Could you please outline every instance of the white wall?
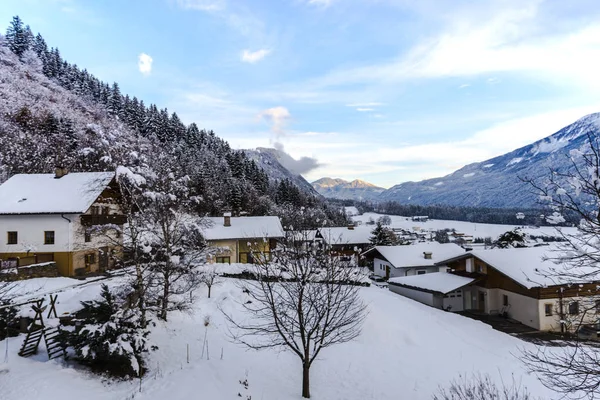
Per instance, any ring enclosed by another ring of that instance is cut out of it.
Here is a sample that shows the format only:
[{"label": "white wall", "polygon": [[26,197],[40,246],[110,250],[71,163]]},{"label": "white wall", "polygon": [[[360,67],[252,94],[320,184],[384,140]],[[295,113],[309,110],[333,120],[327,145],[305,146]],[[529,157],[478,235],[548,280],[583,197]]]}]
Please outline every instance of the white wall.
[{"label": "white wall", "polygon": [[[588,324],[598,323],[598,315],[595,308],[596,301],[600,299],[598,296],[587,296],[585,297],[572,297],[563,299],[563,311],[565,320],[573,323],[573,329],[574,331],[579,323]],[[560,313],[559,298],[554,299],[544,299],[538,301],[539,325],[541,330],[547,330],[560,331]],[[579,302],[579,310],[580,314],[576,315],[569,315],[569,304],[574,301]],[[552,304],[552,316],[546,316],[545,314],[545,304]]]},{"label": "white wall", "polygon": [[501,289],[490,289],[490,295],[487,297],[493,296],[496,305],[491,309],[502,309],[502,295],[508,295],[508,303],[510,306],[508,313],[509,318],[514,319],[526,325],[539,330],[541,330],[539,316],[539,300],[537,299]]},{"label": "white wall", "polygon": [[387,261],[376,258],[375,257],[373,263],[374,269],[374,274],[383,277],[387,276],[386,275],[386,265],[389,269],[390,264]]},{"label": "white wall", "polygon": [[[74,237],[73,232],[73,225],[59,215],[5,215],[0,217],[0,253],[20,253],[30,251],[39,253],[46,252],[60,252],[71,251]],[[44,245],[44,231],[55,231],[55,241],[54,245]],[[15,245],[7,245],[7,231],[14,231],[18,232],[18,243]],[[73,222],[79,216],[74,214],[63,215]]]},{"label": "white wall", "polygon": [[390,277],[395,277],[408,276],[417,275],[417,272],[423,270],[427,273],[439,272],[439,267],[435,266],[428,267],[424,267],[396,268],[391,268]]},{"label": "white wall", "polygon": [[389,284],[388,289],[393,292],[412,299],[422,303],[430,306],[434,306],[434,295],[431,293],[424,292],[403,287]]}]

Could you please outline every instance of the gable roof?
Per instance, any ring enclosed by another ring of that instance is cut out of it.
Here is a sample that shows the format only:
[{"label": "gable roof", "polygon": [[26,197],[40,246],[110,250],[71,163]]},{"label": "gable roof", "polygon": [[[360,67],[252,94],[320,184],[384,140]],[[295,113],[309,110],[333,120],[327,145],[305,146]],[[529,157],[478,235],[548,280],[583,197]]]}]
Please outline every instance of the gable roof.
[{"label": "gable roof", "polygon": [[333,245],[346,245],[365,244],[370,243],[370,240],[372,228],[360,226],[358,226],[348,230],[348,227],[328,227],[320,228],[319,232],[324,241],[328,244]]},{"label": "gable roof", "polygon": [[[474,250],[462,256],[456,257],[453,260],[463,259],[472,256],[476,257],[501,273],[527,289],[538,287],[544,287],[563,284],[584,283],[561,275],[561,271],[566,272],[565,266],[552,260],[559,256],[557,252],[558,248],[551,246],[543,246],[539,247],[518,248]],[[568,270],[571,274],[576,273],[572,268]],[[581,267],[578,271],[582,272],[585,267]],[[441,261],[446,262],[452,261],[452,259]]]},{"label": "gable roof", "polygon": [[13,176],[0,186],[0,215],[15,214],[52,214],[85,213],[94,202],[106,188],[115,176],[115,172],[87,172],[83,173],[70,173],[56,180],[55,174],[18,174]]},{"label": "gable roof", "polygon": [[415,275],[391,278],[389,280],[389,284],[407,287],[429,292],[438,292],[436,293],[446,294],[468,285],[475,281],[475,279],[456,275],[445,272],[436,272],[419,275]]},{"label": "gable roof", "polygon": [[231,226],[224,226],[224,217],[207,217],[208,225],[203,231],[206,240],[244,239],[257,238],[281,238],[285,236],[279,217],[275,216],[248,216],[244,217],[230,217]]},{"label": "gable roof", "polygon": [[[435,242],[428,242],[409,245],[391,246],[377,246],[363,253],[365,255],[376,251],[382,256],[395,268],[424,267],[429,266],[433,266],[443,260],[456,257],[465,254],[465,249],[453,243],[448,243],[442,244]],[[429,259],[424,258],[424,252],[431,252],[433,258]]]}]

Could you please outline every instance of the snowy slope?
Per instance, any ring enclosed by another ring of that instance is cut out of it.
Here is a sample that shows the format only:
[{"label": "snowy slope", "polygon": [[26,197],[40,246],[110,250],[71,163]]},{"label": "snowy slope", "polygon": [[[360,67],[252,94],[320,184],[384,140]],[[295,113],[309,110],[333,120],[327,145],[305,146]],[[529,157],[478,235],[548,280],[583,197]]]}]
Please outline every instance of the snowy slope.
[{"label": "snowy slope", "polygon": [[[0,390],[2,400],[33,399],[84,399],[88,400],[129,399],[159,400],[166,399],[201,399],[222,400],[250,396],[254,399],[275,400],[300,399],[301,367],[295,355],[269,350],[252,352],[228,341],[226,324],[218,306],[241,318],[239,302],[247,300],[233,280],[227,280],[213,290],[213,299],[199,299],[191,313],[173,313],[168,324],[158,322],[151,337],[160,349],[150,355],[148,365],[150,369],[140,386],[139,382],[106,382],[80,368],[62,361],[47,361],[43,351],[33,358],[21,358],[16,354],[24,336],[8,339],[8,364],[0,364],[9,371],[0,374]],[[428,400],[439,385],[445,385],[460,374],[479,372],[490,374],[495,381],[510,380],[513,373],[534,394],[549,400],[553,396],[532,376],[526,374],[523,367],[515,357],[521,347],[532,348],[533,345],[494,330],[482,323],[426,306],[377,287],[359,289],[370,309],[361,337],[353,342],[326,349],[311,369],[312,398],[319,400],[396,400],[401,399]],[[208,339],[208,353],[201,357],[205,331]],[[238,381],[248,379],[249,386],[246,390]],[[186,359],[186,346],[190,347],[190,363]],[[206,330],[203,325],[207,316],[211,320]],[[4,349],[6,342],[0,342],[0,348]]]},{"label": "snowy slope", "polygon": [[544,139],[506,154],[484,161],[468,165],[447,176],[416,182],[407,182],[394,186],[381,194],[378,200],[385,201],[395,200],[403,204],[419,204],[423,205],[440,204],[459,206],[507,207],[521,207],[526,208],[536,206],[536,200],[528,185],[520,181],[519,177],[537,178],[547,176],[550,167],[565,171],[570,165],[568,155],[570,150],[578,149],[586,142],[588,134],[597,136],[600,131],[600,113],[594,113],[584,117]]}]

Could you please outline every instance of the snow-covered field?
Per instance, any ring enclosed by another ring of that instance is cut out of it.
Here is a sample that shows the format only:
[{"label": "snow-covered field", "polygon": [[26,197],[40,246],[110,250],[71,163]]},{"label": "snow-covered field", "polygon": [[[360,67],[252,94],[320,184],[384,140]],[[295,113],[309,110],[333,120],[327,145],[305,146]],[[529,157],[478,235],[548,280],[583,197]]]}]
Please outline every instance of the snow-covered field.
[{"label": "snow-covered field", "polygon": [[[0,359],[0,396],[3,400],[32,399],[84,399],[89,400],[112,399],[229,399],[250,396],[254,399],[300,399],[301,379],[301,365],[294,354],[272,350],[250,351],[229,341],[227,324],[217,306],[235,315],[241,311],[240,302],[247,300],[234,279],[225,279],[220,286],[213,288],[213,298],[207,299],[203,290],[190,313],[171,313],[169,323],[157,322],[151,337],[159,349],[149,355],[148,366],[150,370],[141,382],[119,382],[104,380],[71,363],[60,360],[48,361],[42,345],[37,356],[23,359],[17,355],[23,335],[0,342],[1,356],[8,345],[7,359]],[[312,399],[339,399],[357,400],[374,399],[430,399],[440,384],[444,385],[460,374],[487,373],[496,381],[510,381],[514,375],[534,394],[547,398],[553,397],[533,376],[527,375],[518,359],[519,349],[533,345],[494,330],[482,323],[426,306],[377,287],[360,288],[362,296],[369,306],[369,313],[361,336],[356,341],[325,349],[313,367],[311,375]],[[96,297],[99,292],[99,281],[88,285],[66,289],[59,294],[58,312],[72,311],[77,301]],[[46,288],[66,286],[65,278],[56,278],[56,283],[50,279],[25,281],[29,287],[43,283]],[[208,341],[208,351],[201,357],[205,333]],[[249,384],[247,390],[239,383],[246,378]],[[190,362],[186,361],[186,349],[189,344]],[[206,318],[210,320],[207,329],[203,325]]]},{"label": "snow-covered field", "polygon": [[[446,229],[454,229],[458,232],[481,238],[488,237],[495,239],[500,235],[508,231],[518,227],[526,234],[538,236],[557,236],[556,228],[552,226],[533,227],[529,226],[511,225],[491,224],[475,223],[462,221],[442,220],[438,220],[434,219],[423,222],[414,221],[409,217],[398,216],[390,215],[392,228],[401,228],[409,230],[417,227],[421,230],[428,231],[432,231]],[[382,214],[372,213],[365,213],[361,215],[352,217],[356,221],[361,221],[364,225],[371,218],[375,221],[382,216]],[[560,228],[566,233],[575,233],[577,228]]]}]

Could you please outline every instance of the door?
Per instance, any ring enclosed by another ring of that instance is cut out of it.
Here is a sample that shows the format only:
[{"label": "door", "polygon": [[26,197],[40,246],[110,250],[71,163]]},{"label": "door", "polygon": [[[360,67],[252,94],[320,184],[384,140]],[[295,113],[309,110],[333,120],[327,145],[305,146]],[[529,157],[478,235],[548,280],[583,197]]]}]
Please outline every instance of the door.
[{"label": "door", "polygon": [[108,269],[109,261],[109,248],[107,247],[102,247],[99,252],[99,268],[100,272],[104,272]]},{"label": "door", "polygon": [[485,312],[485,293],[481,291],[479,291],[478,294],[478,311],[483,312]]},{"label": "door", "polygon": [[385,267],[386,279],[387,281],[390,277],[390,268],[387,264]]}]

